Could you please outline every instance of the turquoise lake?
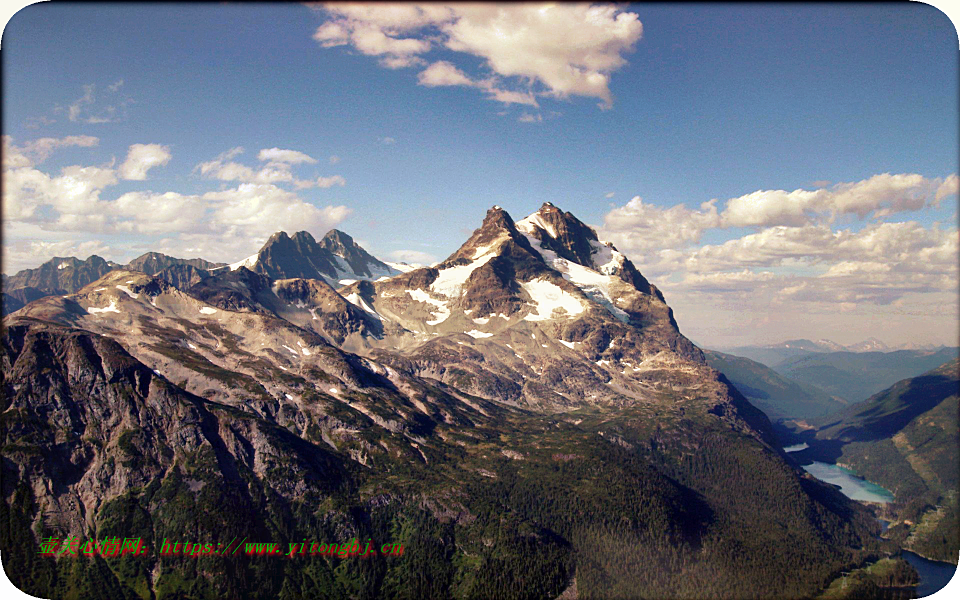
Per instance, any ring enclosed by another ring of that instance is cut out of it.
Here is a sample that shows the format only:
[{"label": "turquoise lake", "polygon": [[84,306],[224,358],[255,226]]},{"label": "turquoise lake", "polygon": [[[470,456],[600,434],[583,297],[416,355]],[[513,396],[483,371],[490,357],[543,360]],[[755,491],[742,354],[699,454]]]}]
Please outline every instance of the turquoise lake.
[{"label": "turquoise lake", "polygon": [[865,502],[887,503],[893,501],[893,494],[888,490],[880,486],[865,480],[849,470],[837,465],[815,461],[811,464],[802,467],[820,480],[840,487],[842,493],[852,499]]}]

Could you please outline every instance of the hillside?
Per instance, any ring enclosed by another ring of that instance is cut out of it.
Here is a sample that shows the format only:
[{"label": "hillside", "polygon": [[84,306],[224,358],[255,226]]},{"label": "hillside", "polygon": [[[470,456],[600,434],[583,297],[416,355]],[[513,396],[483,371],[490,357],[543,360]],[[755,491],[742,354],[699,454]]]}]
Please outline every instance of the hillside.
[{"label": "hillside", "polygon": [[771,419],[784,418],[808,419],[836,411],[844,405],[814,388],[804,388],[799,384],[782,376],[772,369],[756,361],[711,350],[704,350],[707,364],[723,373],[753,404],[765,412]]},{"label": "hillside", "polygon": [[839,448],[837,462],[848,465],[864,477],[894,491],[897,502],[891,509],[893,517],[901,523],[901,537],[908,535],[906,546],[928,556],[956,563],[960,547],[957,524],[957,490],[960,483],[960,457],[956,454],[960,443],[958,361],[954,359],[920,376],[903,380],[864,401],[823,419],[816,437]]},{"label": "hillside", "polygon": [[864,400],[903,379],[919,375],[957,357],[958,349],[954,347],[933,351],[911,350],[901,350],[890,352],[837,352],[810,354],[787,359],[773,367],[778,373],[802,385],[817,389],[826,394],[848,403]]}]

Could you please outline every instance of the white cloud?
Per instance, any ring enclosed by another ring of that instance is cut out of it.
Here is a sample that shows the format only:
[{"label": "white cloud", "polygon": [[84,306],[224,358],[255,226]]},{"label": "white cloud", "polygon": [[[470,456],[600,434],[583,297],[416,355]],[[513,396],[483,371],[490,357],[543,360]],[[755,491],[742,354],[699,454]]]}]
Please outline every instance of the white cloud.
[{"label": "white cloud", "polygon": [[11,136],[3,136],[3,154],[5,167],[30,166],[44,162],[56,149],[68,147],[89,147],[98,146],[99,138],[92,136],[80,135],[78,136],[68,136],[61,138],[41,138],[27,142],[21,147],[14,147]]},{"label": "white cloud", "polygon": [[616,193],[612,192],[608,192],[604,197],[608,199],[610,199],[614,197]]},{"label": "white cloud", "polygon": [[380,142],[385,145],[391,145],[396,143],[396,140],[392,137],[380,137]]},{"label": "white cloud", "polygon": [[[381,65],[391,69],[425,64],[424,55],[435,50],[444,49],[481,59],[485,73],[472,77],[445,61],[436,61],[418,75],[419,83],[430,87],[456,85],[482,89],[490,98],[501,102],[536,105],[534,93],[563,98],[573,95],[598,98],[604,108],[611,106],[610,75],[627,64],[623,55],[632,51],[643,32],[637,13],[625,12],[617,6],[593,4],[489,4],[421,5],[331,4],[322,6],[328,18],[316,31],[313,37],[324,47],[350,45],[362,53],[381,57]],[[505,90],[499,81],[505,78],[524,86],[523,90]]]},{"label": "white cloud", "polygon": [[317,160],[302,152],[291,150],[283,150],[275,147],[270,149],[261,149],[258,155],[258,159],[262,161],[268,161],[278,163],[293,164],[316,163]]},{"label": "white cloud", "polygon": [[66,112],[69,121],[93,124],[109,123],[123,121],[126,117],[126,107],[133,102],[131,97],[117,95],[123,83],[121,79],[113,84],[107,86],[108,94],[107,100],[98,102],[95,84],[82,85],[83,94],[72,103],[65,108],[58,106],[54,112]]},{"label": "white cloud", "polygon": [[952,174],[944,180],[944,181],[938,188],[935,194],[935,198],[934,203],[937,204],[945,197],[958,194],[958,188],[960,188],[960,180],[956,174]]},{"label": "white cloud", "polygon": [[[119,168],[75,165],[62,168],[56,175],[37,169],[6,136],[4,142],[3,197],[4,231],[7,243],[17,243],[19,248],[44,248],[25,245],[29,239],[47,241],[60,235],[71,235],[74,239],[85,234],[154,236],[177,234],[164,242],[164,247],[188,250],[201,247],[210,251],[207,258],[236,260],[235,249],[250,254],[252,244],[280,229],[291,231],[308,229],[322,235],[349,215],[350,209],[341,205],[320,207],[304,200],[295,193],[276,186],[270,179],[292,180],[288,164],[274,160],[298,160],[297,155],[268,153],[265,159],[272,161],[257,171],[229,161],[243,152],[241,148],[233,148],[210,163],[198,165],[203,175],[227,180],[248,179],[233,188],[193,196],[172,191],[137,191],[125,193],[115,198],[105,198],[104,190],[118,183],[118,176],[143,178],[150,167],[169,161],[169,150],[159,145],[132,145],[127,160]],[[89,145],[91,140],[70,140],[65,138],[54,143],[42,140],[23,145],[40,154],[64,145]],[[335,175],[310,182],[311,186],[344,185],[343,176]]]},{"label": "white cloud", "polygon": [[887,216],[900,212],[918,210],[956,190],[956,175],[952,175],[945,180],[940,178],[927,178],[918,174],[894,174],[884,173],[856,182],[834,184],[832,187],[813,190],[798,189],[790,192],[783,190],[761,190],[728,200],[722,215],[724,226],[801,225],[817,217],[834,218],[839,215],[850,214],[863,218],[872,212],[877,217]]},{"label": "white cloud", "polygon": [[331,155],[328,160],[330,164],[336,164],[340,162],[341,158],[337,155]]},{"label": "white cloud", "polygon": [[[941,199],[956,192],[957,176],[943,178],[882,174],[858,182],[837,184],[817,190],[759,192],[730,200],[719,211],[715,199],[693,210],[682,204],[664,208],[643,202],[639,197],[608,212],[598,233],[626,253],[649,279],[663,289],[684,330],[706,342],[724,338],[750,344],[761,329],[768,336],[819,337],[843,336],[851,327],[851,318],[883,323],[891,338],[887,342],[944,340],[957,330],[956,291],[960,282],[960,237],[956,228],[922,224],[915,221],[891,222],[885,220],[897,212],[930,210]],[[707,231],[713,237],[735,235],[726,241],[702,244]],[[757,230],[740,235],[728,229],[733,226],[752,226]],[[859,341],[871,334],[852,333],[844,343]],[[847,215],[849,226],[837,227],[837,216]],[[723,324],[732,320],[740,324],[732,329]]]},{"label": "white cloud", "polygon": [[327,177],[319,177],[316,182],[317,187],[324,188],[334,187],[335,185],[343,187],[346,183],[346,179],[339,175],[334,175]]},{"label": "white cloud", "polygon": [[328,230],[348,216],[351,210],[344,206],[330,206],[319,208],[302,200],[294,193],[269,184],[244,183],[233,189],[203,194],[202,199],[211,203],[212,209],[211,220],[219,227],[230,229],[242,229],[252,237],[258,234],[268,234],[279,230],[294,231],[305,229],[313,231]]},{"label": "white cloud", "polygon": [[613,209],[605,215],[604,222],[600,232],[603,238],[612,242],[625,250],[645,253],[649,251],[667,248],[680,248],[699,241],[702,231],[720,226],[720,220],[714,200],[702,204],[699,211],[688,209],[682,203],[666,209],[644,202],[639,196],[635,196],[626,205]]},{"label": "white cloud", "polygon": [[62,257],[75,256],[84,260],[93,254],[109,260],[112,256],[111,248],[99,241],[94,240],[78,242],[74,240],[53,241],[23,239],[6,242],[2,245],[4,273],[13,274],[23,269],[33,268],[55,256]]},{"label": "white cloud", "polygon": [[152,168],[166,165],[172,157],[169,147],[158,144],[134,144],[129,147],[128,156],[119,169],[120,176],[127,180],[145,180],[148,171]]},{"label": "white cloud", "polygon": [[477,84],[453,64],[446,61],[438,61],[433,63],[427,68],[419,73],[418,78],[418,84],[430,87],[447,86],[473,86]]}]

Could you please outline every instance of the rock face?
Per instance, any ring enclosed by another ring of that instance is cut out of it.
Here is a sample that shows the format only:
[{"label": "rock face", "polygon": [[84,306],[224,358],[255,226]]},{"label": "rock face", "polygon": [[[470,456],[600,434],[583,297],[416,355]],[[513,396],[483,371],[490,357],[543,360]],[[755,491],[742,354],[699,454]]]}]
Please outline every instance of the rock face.
[{"label": "rock face", "polygon": [[56,257],[37,268],[24,270],[4,279],[4,291],[26,287],[30,287],[48,290],[65,290],[71,293],[98,279],[111,270],[120,266],[115,263],[107,261],[96,255],[92,255],[84,261],[71,257],[64,258]]},{"label": "rock face", "polygon": [[214,268],[226,266],[225,263],[215,263],[198,258],[192,259],[181,259],[155,252],[148,252],[129,262],[125,267],[130,270],[134,270],[143,272],[149,275],[155,275],[163,270],[176,265],[187,265],[198,270],[209,270]]},{"label": "rock face", "polygon": [[[118,268],[69,293],[37,299],[3,320],[3,449],[3,548],[30,547],[12,558],[36,595],[92,595],[92,589],[126,589],[157,597],[504,596],[557,597],[576,573],[578,590],[592,596],[814,595],[821,580],[875,550],[868,516],[830,488],[808,479],[776,448],[767,419],[705,362],[702,352],[682,335],[663,296],[623,255],[575,217],[548,204],[519,223],[495,206],[464,245],[438,266],[405,271],[371,257],[347,235],[334,231],[318,242],[307,232],[276,234],[250,259],[208,271],[187,263],[171,264],[153,274]],[[207,565],[150,555],[127,562],[42,562],[33,550],[38,534],[100,536],[114,533],[144,535],[152,546],[165,537],[227,544],[231,538],[264,541],[399,539],[409,550],[403,561],[290,562],[219,556]],[[622,569],[635,564],[675,565],[665,570]],[[165,261],[155,257],[139,266],[152,271]],[[783,538],[767,530],[767,523],[782,524]],[[193,283],[190,268],[210,274]]]},{"label": "rock face", "polygon": [[289,279],[294,278],[323,279],[332,285],[338,285],[360,279],[374,279],[396,275],[402,271],[375,258],[354,242],[351,237],[337,230],[332,230],[318,243],[309,232],[302,231],[289,236],[284,232],[279,232],[270,237],[258,254],[238,263],[230,265],[230,270],[245,266],[272,279]]}]

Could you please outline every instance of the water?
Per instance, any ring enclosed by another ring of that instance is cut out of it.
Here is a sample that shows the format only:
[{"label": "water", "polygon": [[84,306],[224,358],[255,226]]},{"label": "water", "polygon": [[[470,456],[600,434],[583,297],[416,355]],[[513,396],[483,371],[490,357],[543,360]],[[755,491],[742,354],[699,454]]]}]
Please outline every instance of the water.
[{"label": "water", "polygon": [[892,502],[894,498],[892,493],[884,488],[858,477],[854,472],[837,465],[815,461],[811,464],[802,467],[807,471],[822,481],[839,486],[842,493],[852,499],[864,502],[886,503]]},{"label": "water", "polygon": [[[885,503],[893,500],[893,495],[884,488],[860,478],[852,471],[836,465],[814,461],[813,463],[803,467],[820,480],[839,486],[842,493],[854,500]],[[904,549],[901,556],[919,573],[920,581],[915,589],[917,598],[923,598],[932,595],[945,587],[957,571],[957,566],[950,563],[930,560]],[[883,519],[878,519],[884,532],[890,524]],[[804,449],[798,447],[783,448],[787,452]]]},{"label": "water", "polygon": [[783,451],[787,453],[800,451],[809,448],[809,445],[806,443],[799,444],[793,445],[787,447],[783,447]]},{"label": "water", "polygon": [[916,569],[920,577],[920,582],[916,588],[917,597],[921,598],[931,595],[944,588],[955,574],[958,567],[950,563],[930,560],[909,551],[903,550],[902,557]]}]

